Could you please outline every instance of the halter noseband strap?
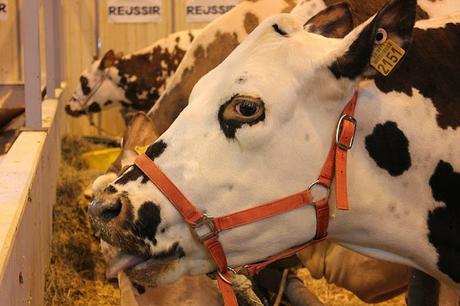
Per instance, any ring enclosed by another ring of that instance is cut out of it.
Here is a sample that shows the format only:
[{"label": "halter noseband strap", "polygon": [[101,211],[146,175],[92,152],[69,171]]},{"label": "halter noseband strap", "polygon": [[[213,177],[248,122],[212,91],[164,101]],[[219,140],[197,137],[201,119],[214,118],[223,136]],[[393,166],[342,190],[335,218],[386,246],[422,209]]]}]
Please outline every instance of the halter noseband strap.
[{"label": "halter noseband strap", "polygon": [[237,306],[238,304],[232,288],[232,278],[229,271],[235,271],[228,267],[225,253],[218,237],[218,233],[275,216],[308,205],[315,206],[317,226],[315,238],[305,244],[293,248],[258,263],[247,265],[241,270],[250,275],[257,273],[271,263],[294,254],[303,249],[326,238],[329,219],[329,210],[328,197],[314,202],[310,189],[318,184],[330,189],[334,176],[336,177],[336,200],[338,209],[348,209],[346,171],[347,151],[352,148],[356,125],[356,121],[353,116],[357,100],[357,91],[344,109],[337,126],[336,137],[332,144],[318,180],[307,189],[298,193],[258,206],[220,217],[210,217],[198,210],[148,156],[144,154],[138,156],[135,163],[141,170],[156,186],[175,207],[192,229],[198,239],[204,244],[217,267],[217,281],[226,306]]}]

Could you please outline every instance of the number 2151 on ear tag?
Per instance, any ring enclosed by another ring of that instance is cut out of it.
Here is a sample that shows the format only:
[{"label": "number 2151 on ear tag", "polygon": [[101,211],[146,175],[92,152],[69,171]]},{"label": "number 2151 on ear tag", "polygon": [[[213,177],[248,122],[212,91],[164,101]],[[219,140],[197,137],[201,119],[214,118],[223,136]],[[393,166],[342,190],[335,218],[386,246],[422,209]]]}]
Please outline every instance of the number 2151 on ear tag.
[{"label": "number 2151 on ear tag", "polygon": [[389,39],[388,38],[385,42],[379,45],[376,45],[373,51],[371,59],[371,66],[373,67],[383,75],[386,76],[392,71],[405,54],[405,50],[401,48],[398,44]]}]

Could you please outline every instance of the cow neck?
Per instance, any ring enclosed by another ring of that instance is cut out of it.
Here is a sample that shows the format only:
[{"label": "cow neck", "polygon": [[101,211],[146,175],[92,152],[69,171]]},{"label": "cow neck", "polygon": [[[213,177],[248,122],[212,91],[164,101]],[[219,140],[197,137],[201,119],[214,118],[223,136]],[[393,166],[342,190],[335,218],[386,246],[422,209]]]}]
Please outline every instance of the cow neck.
[{"label": "cow neck", "polygon": [[[326,238],[329,221],[329,191],[335,176],[336,182],[336,201],[337,209],[348,210],[347,181],[346,177],[347,159],[347,152],[352,148],[356,127],[356,121],[354,115],[358,95],[356,91],[342,112],[337,125],[336,134],[317,181],[313,183],[306,189],[295,194],[251,208],[220,217],[209,216],[197,209],[178,188],[159,168],[147,155],[143,154],[138,156],[135,163],[141,170],[175,207],[191,228],[195,236],[206,248],[217,267],[215,274],[219,288],[223,296],[225,306],[238,306],[237,300],[232,288],[232,273],[242,273],[248,275],[254,275],[271,263],[292,255],[305,248]],[[219,240],[219,233],[224,231],[279,215],[307,205],[314,205],[316,213],[316,233],[314,239],[302,245],[294,247],[260,262],[247,265],[235,269],[228,267],[226,255]],[[328,190],[327,197],[314,201],[311,190],[318,186],[322,186]]]}]

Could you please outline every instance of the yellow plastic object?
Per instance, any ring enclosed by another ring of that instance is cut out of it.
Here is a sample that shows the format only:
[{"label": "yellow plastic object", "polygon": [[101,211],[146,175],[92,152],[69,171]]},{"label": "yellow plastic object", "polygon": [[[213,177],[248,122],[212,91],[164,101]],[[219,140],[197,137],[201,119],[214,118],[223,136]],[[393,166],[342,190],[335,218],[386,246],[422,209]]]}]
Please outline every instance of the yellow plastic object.
[{"label": "yellow plastic object", "polygon": [[121,152],[121,148],[111,148],[107,149],[92,151],[81,154],[84,161],[85,161],[89,168],[95,170],[106,171],[112,163],[116,160],[118,156]]},{"label": "yellow plastic object", "polygon": [[141,146],[136,146],[135,148],[135,152],[139,155],[144,154],[150,145],[149,143],[149,145]]}]

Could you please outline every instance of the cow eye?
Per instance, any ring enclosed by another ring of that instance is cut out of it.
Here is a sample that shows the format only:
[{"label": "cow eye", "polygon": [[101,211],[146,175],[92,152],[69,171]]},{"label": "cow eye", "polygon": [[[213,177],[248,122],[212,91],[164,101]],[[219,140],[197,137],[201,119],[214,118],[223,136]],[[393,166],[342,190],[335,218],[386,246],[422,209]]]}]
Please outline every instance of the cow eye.
[{"label": "cow eye", "polygon": [[257,113],[258,112],[260,107],[257,103],[250,101],[245,100],[235,105],[235,111],[240,115],[246,117],[250,117]]},{"label": "cow eye", "polygon": [[245,122],[251,122],[256,120],[264,114],[264,105],[263,101],[259,98],[248,96],[241,95],[237,95],[231,99],[225,109],[224,114],[224,118],[234,120]]}]

